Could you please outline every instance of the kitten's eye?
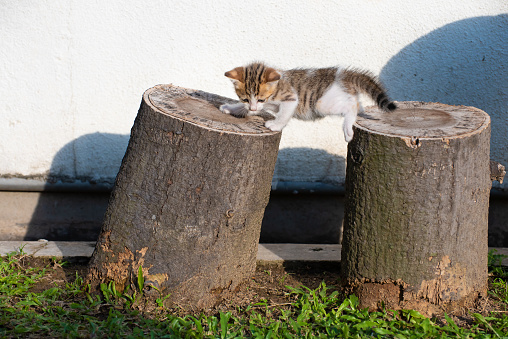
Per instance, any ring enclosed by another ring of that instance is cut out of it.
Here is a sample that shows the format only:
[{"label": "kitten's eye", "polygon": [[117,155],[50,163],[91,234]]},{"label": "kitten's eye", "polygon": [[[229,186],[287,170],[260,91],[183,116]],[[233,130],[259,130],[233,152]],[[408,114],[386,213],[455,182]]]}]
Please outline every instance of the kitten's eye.
[{"label": "kitten's eye", "polygon": [[249,99],[242,99],[243,102],[249,102]]},{"label": "kitten's eye", "polygon": [[264,100],[266,99],[258,99],[258,102],[262,102],[261,103],[266,101]]}]

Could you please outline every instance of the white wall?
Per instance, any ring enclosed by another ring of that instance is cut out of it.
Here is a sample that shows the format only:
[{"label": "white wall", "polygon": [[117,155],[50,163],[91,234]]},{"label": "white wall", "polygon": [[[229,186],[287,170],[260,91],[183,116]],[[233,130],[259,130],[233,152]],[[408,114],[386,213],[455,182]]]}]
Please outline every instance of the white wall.
[{"label": "white wall", "polygon": [[[507,76],[508,59],[508,4],[505,0],[398,1],[394,0],[292,1],[268,0],[249,2],[235,0],[197,1],[81,1],[3,0],[0,4],[0,175],[40,176],[59,175],[97,180],[114,178],[128,141],[128,136],[144,91],[156,84],[168,83],[234,97],[230,82],[223,76],[224,71],[253,60],[263,60],[282,68],[306,66],[352,65],[366,68],[380,75],[395,100],[441,101],[445,103],[474,105],[487,111],[492,117],[492,158],[508,164]],[[340,126],[341,118],[328,118],[320,122],[293,122],[284,130],[280,156],[275,175],[276,179],[296,181],[343,181],[346,149]]]}]

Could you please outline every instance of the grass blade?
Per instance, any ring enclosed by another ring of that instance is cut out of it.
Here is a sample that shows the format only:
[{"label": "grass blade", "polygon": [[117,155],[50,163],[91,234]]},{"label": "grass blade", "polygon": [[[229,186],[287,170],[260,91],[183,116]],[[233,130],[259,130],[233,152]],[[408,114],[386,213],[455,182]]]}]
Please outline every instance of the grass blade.
[{"label": "grass blade", "polygon": [[139,291],[141,292],[143,291],[144,283],[144,279],[143,274],[142,265],[140,265],[138,271],[137,280]]}]

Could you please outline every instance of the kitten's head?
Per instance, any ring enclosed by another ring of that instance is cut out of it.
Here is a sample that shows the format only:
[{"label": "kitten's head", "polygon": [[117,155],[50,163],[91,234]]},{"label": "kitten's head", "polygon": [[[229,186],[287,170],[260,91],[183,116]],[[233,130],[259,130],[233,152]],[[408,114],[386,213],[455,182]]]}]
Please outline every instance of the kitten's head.
[{"label": "kitten's head", "polygon": [[279,72],[272,68],[268,67],[261,63],[253,63],[246,66],[234,68],[234,69],[225,73],[225,76],[231,79],[234,85],[235,89],[240,101],[244,102],[246,107],[251,113],[260,111],[263,107],[264,102],[266,102],[275,91],[277,83],[281,76]]}]

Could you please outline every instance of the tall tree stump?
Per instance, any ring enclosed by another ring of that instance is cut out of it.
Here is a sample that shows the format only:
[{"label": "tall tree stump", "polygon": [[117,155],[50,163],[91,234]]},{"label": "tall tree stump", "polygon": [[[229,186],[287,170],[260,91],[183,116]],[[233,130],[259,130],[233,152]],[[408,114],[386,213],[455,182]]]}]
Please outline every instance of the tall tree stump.
[{"label": "tall tree stump", "polygon": [[372,107],[359,117],[355,127],[353,140],[348,145],[346,188],[346,201],[342,255],[342,274],[346,286],[358,296],[363,306],[374,309],[382,302],[388,307],[417,309],[428,314],[469,304],[485,293],[487,288],[488,220],[489,193],[491,188],[489,155],[490,141],[490,117],[484,112],[473,107],[451,106],[435,103],[402,102],[394,112],[386,113]]},{"label": "tall tree stump", "polygon": [[99,238],[88,268],[87,281],[95,288],[101,283],[115,282],[117,290],[121,291],[130,286],[137,286],[138,272],[142,272],[145,288],[171,295],[167,302],[186,308],[202,309],[213,305],[222,291],[232,291],[254,272],[261,224],[265,208],[268,202],[280,135],[265,128],[263,119],[256,117],[238,118],[221,113],[217,108],[222,104],[233,100],[207,93],[166,85],[160,85],[146,91],[132,129],[129,144],[116,180]]}]

